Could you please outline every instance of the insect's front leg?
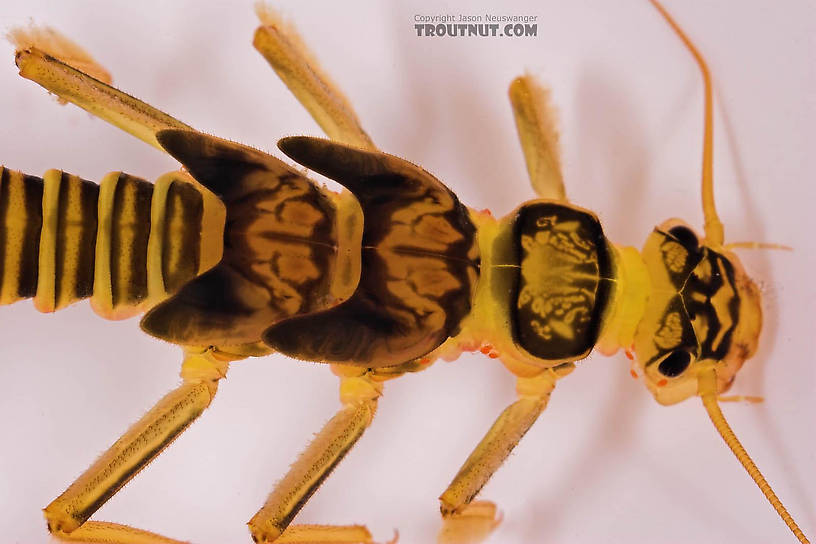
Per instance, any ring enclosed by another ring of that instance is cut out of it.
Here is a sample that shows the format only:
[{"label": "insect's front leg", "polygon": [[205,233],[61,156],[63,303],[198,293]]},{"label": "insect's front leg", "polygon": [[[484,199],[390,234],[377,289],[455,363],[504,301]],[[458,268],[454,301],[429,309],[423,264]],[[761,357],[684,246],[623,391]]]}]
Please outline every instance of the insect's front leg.
[{"label": "insect's front leg", "polygon": [[100,507],[143,468],[154,459],[197,418],[210,404],[217,390],[218,381],[225,376],[229,362],[242,356],[223,354],[213,347],[202,350],[186,350],[181,370],[182,384],[165,396],[124,434],[64,492],[44,509],[49,531],[62,540],[73,541],[130,544],[177,543],[177,541],[127,526],[114,523],[87,521]]},{"label": "insect's front leg", "polygon": [[[104,71],[83,51],[69,40],[51,29],[35,29],[29,30],[16,29],[11,35],[17,49],[15,61],[22,77],[32,80],[59,97],[60,101],[68,101],[163,151],[155,136],[160,130],[169,129],[194,130],[187,125],[167,114],[99,80],[82,70],[87,70],[97,74]],[[82,52],[82,62],[76,62],[76,51]]]},{"label": "insect's front leg", "polygon": [[550,104],[550,92],[528,74],[514,79],[509,88],[508,93],[511,102],[519,138],[532,187],[539,197],[562,201],[567,201],[560,161],[560,154],[558,142],[559,137],[555,117],[555,108]]},{"label": "insect's front leg", "polygon": [[373,372],[360,367],[333,365],[334,372],[340,376],[340,398],[343,406],[332,419],[328,421],[282,479],[278,483],[263,506],[248,523],[255,542],[262,543],[344,543],[349,542],[370,543],[372,537],[364,526],[289,525],[310,497],[357,442],[374,417],[378,399],[382,392],[382,385]]},{"label": "insect's front leg", "polygon": [[535,422],[545,408],[558,379],[574,369],[573,363],[566,363],[555,368],[545,370],[535,376],[518,378],[516,388],[519,399],[502,412],[462,466],[440,498],[443,525],[438,536],[438,543],[454,544],[475,543],[483,541],[500,523],[495,506],[487,501],[472,501],[475,497]]}]

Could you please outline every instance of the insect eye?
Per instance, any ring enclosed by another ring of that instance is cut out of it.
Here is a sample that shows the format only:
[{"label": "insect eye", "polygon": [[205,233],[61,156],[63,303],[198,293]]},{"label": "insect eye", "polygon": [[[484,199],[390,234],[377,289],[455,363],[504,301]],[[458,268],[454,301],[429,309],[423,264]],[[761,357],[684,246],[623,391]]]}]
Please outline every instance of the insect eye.
[{"label": "insect eye", "polygon": [[695,249],[699,247],[699,240],[695,233],[687,227],[679,225],[669,229],[668,234],[675,238],[681,245],[690,250]]},{"label": "insect eye", "polygon": [[667,377],[675,377],[683,373],[688,367],[691,361],[691,357],[690,353],[684,350],[676,350],[661,361],[658,367],[658,371],[663,375]]}]

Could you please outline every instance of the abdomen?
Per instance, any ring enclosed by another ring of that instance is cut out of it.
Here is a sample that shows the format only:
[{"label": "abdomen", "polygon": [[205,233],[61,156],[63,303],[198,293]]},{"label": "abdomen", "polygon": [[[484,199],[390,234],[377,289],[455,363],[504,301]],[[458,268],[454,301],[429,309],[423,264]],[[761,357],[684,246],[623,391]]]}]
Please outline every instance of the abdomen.
[{"label": "abdomen", "polygon": [[98,315],[110,319],[122,319],[139,313],[166,298],[191,279],[216,264],[221,257],[224,208],[215,196],[191,182],[181,173],[165,174],[154,184],[118,171],[106,175],[100,185],[57,170],[48,170],[42,178],[0,167],[0,304],[10,304],[22,299],[33,298],[35,307],[42,312],[53,312],[88,297]]}]

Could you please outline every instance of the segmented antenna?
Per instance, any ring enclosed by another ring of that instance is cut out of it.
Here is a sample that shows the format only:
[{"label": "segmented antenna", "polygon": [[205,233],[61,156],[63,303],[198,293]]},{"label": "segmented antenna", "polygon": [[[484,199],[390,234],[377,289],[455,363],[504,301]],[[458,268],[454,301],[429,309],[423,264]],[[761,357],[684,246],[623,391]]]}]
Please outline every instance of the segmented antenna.
[{"label": "segmented antenna", "polygon": [[726,443],[782,519],[802,544],[810,544],[808,540],[781,502],[731,429],[721,410],[717,401],[716,373],[713,366],[700,372],[698,376],[698,392],[712,422]]},{"label": "segmented antenna", "polygon": [[[712,108],[712,92],[710,72],[702,56],[679,26],[657,0],[650,0],[693,55],[702,73],[705,93],[703,166],[702,171],[702,202],[705,222],[704,227],[707,245],[720,248],[724,241],[724,230],[716,211],[713,190],[712,161],[713,137]],[[698,375],[698,392],[713,424],[723,439],[782,519],[802,544],[809,544],[809,541],[787,511],[755,464],[737,438],[727,422],[717,402],[717,380],[715,367],[711,366],[700,371]]]},{"label": "segmented antenna", "polygon": [[703,78],[705,98],[704,115],[704,131],[702,177],[702,202],[704,217],[704,228],[707,244],[716,247],[721,246],[724,240],[724,229],[716,211],[713,187],[712,153],[713,147],[712,94],[711,76],[707,65],[702,56],[684,32],[665,9],[655,0],[650,0],[686,46],[694,57],[700,69]]}]

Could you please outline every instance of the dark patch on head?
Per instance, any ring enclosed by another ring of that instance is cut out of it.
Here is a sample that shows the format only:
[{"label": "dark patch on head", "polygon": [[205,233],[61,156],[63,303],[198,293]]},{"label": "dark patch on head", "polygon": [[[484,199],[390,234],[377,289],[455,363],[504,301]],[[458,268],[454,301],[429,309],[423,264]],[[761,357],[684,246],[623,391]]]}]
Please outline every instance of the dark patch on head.
[{"label": "dark patch on head", "polygon": [[668,234],[686,248],[691,253],[695,253],[699,247],[699,240],[695,233],[687,227],[682,225],[679,225],[669,229]]},{"label": "dark patch on head", "polygon": [[663,375],[671,378],[676,377],[683,373],[689,367],[691,360],[691,356],[686,350],[675,350],[658,364],[658,371]]}]

